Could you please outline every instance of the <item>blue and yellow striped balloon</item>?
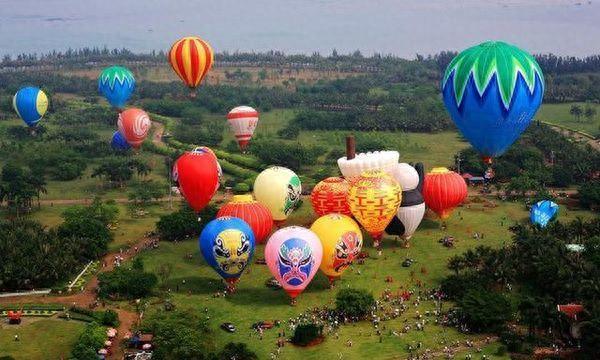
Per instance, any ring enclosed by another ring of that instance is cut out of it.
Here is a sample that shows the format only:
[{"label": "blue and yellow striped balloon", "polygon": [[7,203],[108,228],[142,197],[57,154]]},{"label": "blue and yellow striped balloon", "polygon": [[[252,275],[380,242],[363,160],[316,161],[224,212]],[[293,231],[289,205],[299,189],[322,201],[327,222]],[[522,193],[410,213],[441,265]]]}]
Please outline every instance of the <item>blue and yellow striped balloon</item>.
[{"label": "blue and yellow striped balloon", "polygon": [[29,127],[35,127],[42,118],[46,112],[48,107],[48,99],[45,93],[37,87],[23,87],[13,96],[13,106],[16,112]]}]

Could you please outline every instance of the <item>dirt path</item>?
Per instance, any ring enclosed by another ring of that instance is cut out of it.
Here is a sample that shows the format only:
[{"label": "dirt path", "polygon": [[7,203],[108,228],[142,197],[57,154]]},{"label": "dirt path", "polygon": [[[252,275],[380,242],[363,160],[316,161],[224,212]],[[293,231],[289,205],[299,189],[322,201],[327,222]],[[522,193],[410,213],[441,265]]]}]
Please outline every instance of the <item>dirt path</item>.
[{"label": "dirt path", "polygon": [[152,140],[153,144],[158,145],[164,145],[164,143],[162,139],[162,137],[164,133],[164,126],[162,123],[153,121],[152,125],[155,129]]},{"label": "dirt path", "polygon": [[[97,298],[96,291],[98,284],[98,279],[96,274],[86,285],[83,291],[71,295],[57,296],[50,296],[40,295],[9,297],[0,299],[0,304],[46,303],[57,303],[65,305],[67,307],[75,305],[81,307],[87,308],[94,304]],[[123,357],[124,341],[123,336],[138,322],[138,314],[134,312],[107,305],[106,309],[111,309],[117,312],[119,316],[120,324],[118,328],[118,334],[113,343],[113,352],[109,359],[120,359]],[[129,260],[139,253],[151,239],[146,237],[139,240],[130,247],[129,250],[121,252],[117,251],[107,254],[100,259],[101,264],[105,264],[100,268],[99,272],[105,272],[113,270],[115,257],[120,256],[125,261]],[[100,307],[99,309],[105,309]]]},{"label": "dirt path", "polygon": [[572,138],[580,142],[587,142],[594,150],[600,151],[600,139],[592,139],[583,135],[579,133],[575,132],[553,125],[549,123],[545,123],[549,126],[555,131],[567,137]]}]

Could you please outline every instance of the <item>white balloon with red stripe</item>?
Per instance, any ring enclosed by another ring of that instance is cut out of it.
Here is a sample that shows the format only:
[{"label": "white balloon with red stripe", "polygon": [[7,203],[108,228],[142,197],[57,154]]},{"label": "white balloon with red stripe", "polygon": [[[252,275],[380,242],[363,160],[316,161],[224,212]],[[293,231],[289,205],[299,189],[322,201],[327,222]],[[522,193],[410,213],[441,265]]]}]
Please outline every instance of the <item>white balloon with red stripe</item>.
[{"label": "white balloon with red stripe", "polygon": [[259,118],[259,114],[254,108],[247,106],[238,106],[230,111],[227,116],[227,120],[232,131],[237,141],[239,146],[242,151],[246,149],[258,123]]}]

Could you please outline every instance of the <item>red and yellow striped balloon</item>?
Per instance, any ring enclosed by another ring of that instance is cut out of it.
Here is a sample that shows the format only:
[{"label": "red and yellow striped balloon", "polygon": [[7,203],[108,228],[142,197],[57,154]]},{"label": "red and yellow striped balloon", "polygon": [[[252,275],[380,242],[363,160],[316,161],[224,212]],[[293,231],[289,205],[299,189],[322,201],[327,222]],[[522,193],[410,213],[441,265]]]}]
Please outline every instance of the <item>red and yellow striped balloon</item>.
[{"label": "red and yellow striped balloon", "polygon": [[176,41],[172,46],[168,55],[168,59],[172,67],[175,72],[189,88],[194,89],[200,84],[212,66],[214,61],[214,57],[212,48],[207,42],[196,36],[189,36]]}]

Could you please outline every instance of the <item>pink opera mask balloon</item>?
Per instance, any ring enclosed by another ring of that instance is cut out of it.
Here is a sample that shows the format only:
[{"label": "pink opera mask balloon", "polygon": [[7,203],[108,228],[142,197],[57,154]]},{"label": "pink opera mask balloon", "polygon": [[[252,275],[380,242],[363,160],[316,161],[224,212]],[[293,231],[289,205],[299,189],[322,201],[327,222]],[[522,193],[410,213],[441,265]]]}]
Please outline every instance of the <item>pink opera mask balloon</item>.
[{"label": "pink opera mask balloon", "polygon": [[292,305],[295,301],[295,298],[304,290],[311,281],[318,270],[322,259],[323,249],[320,241],[317,235],[311,230],[297,226],[289,226],[281,229],[275,232],[269,239],[265,248],[265,260],[271,272],[275,278],[292,299]]}]

